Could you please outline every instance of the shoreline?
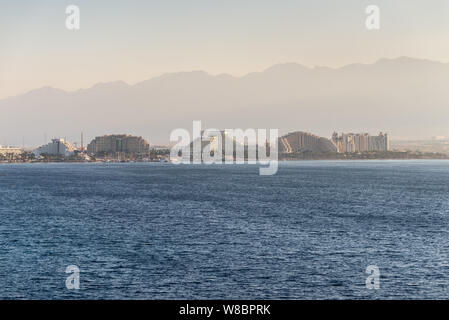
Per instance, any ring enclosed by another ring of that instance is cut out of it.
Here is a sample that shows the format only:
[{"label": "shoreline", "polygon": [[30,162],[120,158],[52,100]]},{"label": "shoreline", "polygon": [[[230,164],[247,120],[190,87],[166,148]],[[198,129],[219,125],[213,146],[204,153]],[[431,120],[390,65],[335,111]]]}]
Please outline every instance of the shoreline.
[{"label": "shoreline", "polygon": [[[412,161],[449,161],[449,157],[447,158],[409,158],[405,159],[389,158],[369,158],[371,159],[364,158],[356,159],[358,158],[346,159],[281,159],[277,161],[281,163],[296,162],[303,162],[320,161],[324,162],[328,161],[337,162],[348,162],[355,161],[359,162],[364,161],[398,161],[396,162],[405,161],[403,162]],[[9,162],[0,162],[0,166],[3,165],[18,164],[16,165],[33,164],[145,164],[172,164],[171,162],[147,161],[112,162],[98,161],[36,161],[32,162],[14,161]],[[215,163],[219,165],[223,165],[226,163]],[[246,165],[249,163],[244,163],[242,165]]]}]

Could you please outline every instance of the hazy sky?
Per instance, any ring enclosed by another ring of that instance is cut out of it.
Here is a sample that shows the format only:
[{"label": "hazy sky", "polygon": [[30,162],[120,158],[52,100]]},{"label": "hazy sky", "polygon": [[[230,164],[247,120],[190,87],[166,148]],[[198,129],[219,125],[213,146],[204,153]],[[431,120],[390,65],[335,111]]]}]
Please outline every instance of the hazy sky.
[{"label": "hazy sky", "polygon": [[[0,98],[18,94],[44,85],[70,90],[89,87],[98,82],[122,80],[132,84],[167,72],[203,70],[212,74],[227,73],[239,76],[254,71],[260,71],[274,64],[284,62],[297,62],[308,66],[321,65],[336,67],[355,62],[371,63],[381,57],[409,56],[449,62],[449,0],[424,1],[420,0],[344,0],[284,1],[248,0],[158,0],[128,0],[124,1],[86,0],[0,0]],[[65,7],[70,4],[78,5],[81,12],[81,30],[70,31],[65,28]],[[369,31],[365,28],[366,6],[371,4],[379,5],[381,12],[381,30]]]}]

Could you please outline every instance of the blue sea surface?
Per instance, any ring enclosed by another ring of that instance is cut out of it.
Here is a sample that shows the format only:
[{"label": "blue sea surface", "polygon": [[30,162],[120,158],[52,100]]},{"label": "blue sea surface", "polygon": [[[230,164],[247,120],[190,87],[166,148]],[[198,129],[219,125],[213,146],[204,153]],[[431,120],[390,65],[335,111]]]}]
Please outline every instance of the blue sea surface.
[{"label": "blue sea surface", "polygon": [[[259,167],[255,165],[179,165],[152,163],[96,164],[0,164],[0,298],[31,299],[413,299],[448,299],[449,281],[449,161],[319,161],[283,162],[275,176],[259,176]],[[65,283],[68,276],[65,272],[68,265],[77,265],[80,270],[80,290],[68,290]],[[380,290],[366,289],[366,268],[370,265],[378,266],[380,273]]]}]

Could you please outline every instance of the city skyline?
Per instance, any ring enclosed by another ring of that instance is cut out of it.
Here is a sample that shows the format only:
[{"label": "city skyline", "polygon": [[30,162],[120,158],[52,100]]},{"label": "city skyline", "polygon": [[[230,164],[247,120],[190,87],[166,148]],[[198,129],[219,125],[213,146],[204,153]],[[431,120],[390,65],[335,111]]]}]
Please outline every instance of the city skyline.
[{"label": "city skyline", "polygon": [[[67,139],[67,137],[58,137],[56,136],[47,138],[45,136],[43,144],[32,146],[21,146],[4,144],[0,144],[0,148],[12,148],[10,149],[18,148],[30,150],[33,149],[38,149],[45,146],[49,143],[56,142],[66,143],[74,148],[73,150],[85,151],[91,149],[91,153],[96,153],[92,150],[99,148],[96,146],[98,139],[124,138],[137,138],[148,143],[150,148],[156,147],[170,147],[177,142],[170,142],[166,144],[150,144],[150,138],[148,137],[136,136],[129,133],[106,133],[102,135],[92,137],[87,143],[83,142],[83,132],[79,133],[81,137],[80,141]],[[335,150],[337,150],[337,143],[333,140],[337,132],[334,132],[331,137],[324,137],[318,136],[310,132],[304,132],[298,129],[287,132],[279,137],[279,144],[283,150],[287,150],[288,148],[282,146],[283,142],[282,139],[298,134],[305,135],[316,138],[317,139],[326,140],[326,142],[333,142],[335,145]],[[363,135],[373,137],[377,137],[367,132],[363,132],[353,133],[347,132],[341,134],[346,135]],[[247,140],[248,145],[256,145],[258,142]],[[383,136],[382,131],[378,135]],[[106,142],[101,142],[103,146]]]}]

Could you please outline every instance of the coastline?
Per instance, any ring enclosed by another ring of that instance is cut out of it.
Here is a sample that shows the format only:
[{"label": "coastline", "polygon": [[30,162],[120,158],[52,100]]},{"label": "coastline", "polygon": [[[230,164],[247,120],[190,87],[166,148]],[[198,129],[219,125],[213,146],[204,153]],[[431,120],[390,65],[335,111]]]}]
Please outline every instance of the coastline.
[{"label": "coastline", "polygon": [[[449,157],[445,158],[409,158],[405,159],[389,158],[360,158],[326,159],[321,158],[317,159],[280,159],[277,161],[281,163],[298,162],[324,162],[328,161],[337,162],[355,162],[386,161],[395,161],[399,162],[418,161],[449,161]],[[124,162],[116,161],[111,162],[101,161],[35,161],[31,162],[15,161],[9,162],[0,162],[0,166],[3,165],[8,165],[15,164],[13,165],[38,164],[138,164],[167,164],[157,161],[122,161]],[[172,163],[170,162],[167,163],[170,164]],[[246,165],[247,163],[242,164]]]}]

